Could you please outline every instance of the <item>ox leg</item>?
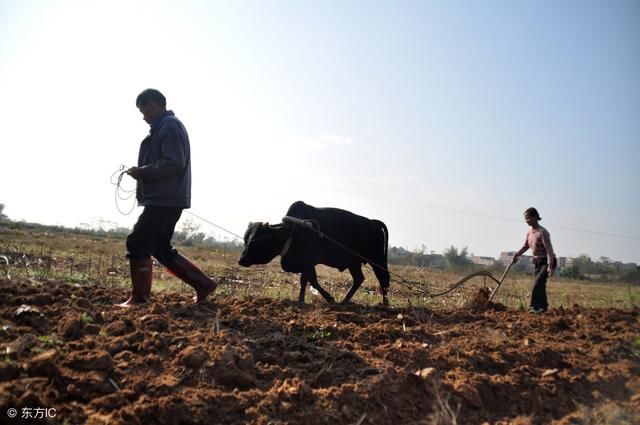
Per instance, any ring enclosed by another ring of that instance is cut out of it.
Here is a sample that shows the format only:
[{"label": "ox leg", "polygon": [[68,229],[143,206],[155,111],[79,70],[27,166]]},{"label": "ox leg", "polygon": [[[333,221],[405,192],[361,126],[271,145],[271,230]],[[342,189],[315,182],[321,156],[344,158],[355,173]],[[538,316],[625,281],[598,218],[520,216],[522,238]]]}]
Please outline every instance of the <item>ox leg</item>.
[{"label": "ox leg", "polygon": [[298,301],[300,303],[304,303],[306,290],[307,283],[309,279],[308,275],[305,273],[301,273],[300,282],[300,289]]},{"label": "ox leg", "polygon": [[310,285],[319,292],[324,298],[328,303],[333,304],[335,303],[335,299],[326,291],[319,285],[314,267],[311,267],[310,272],[308,273]]},{"label": "ox leg", "polygon": [[374,272],[379,282],[383,298],[383,302],[384,306],[389,305],[388,298],[388,291],[390,279],[390,274],[388,270],[379,268],[374,266]]},{"label": "ox leg", "polygon": [[352,285],[342,302],[342,304],[348,303],[361,285],[365,279],[361,269],[361,266],[359,265],[348,268],[353,279]]}]

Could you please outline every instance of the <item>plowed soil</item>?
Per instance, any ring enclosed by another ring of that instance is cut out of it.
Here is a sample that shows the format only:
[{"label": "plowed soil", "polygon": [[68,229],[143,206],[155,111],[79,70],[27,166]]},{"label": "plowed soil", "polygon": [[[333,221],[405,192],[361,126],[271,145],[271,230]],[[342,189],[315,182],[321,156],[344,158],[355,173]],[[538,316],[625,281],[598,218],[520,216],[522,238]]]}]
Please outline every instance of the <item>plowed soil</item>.
[{"label": "plowed soil", "polygon": [[[217,297],[205,305],[191,304],[191,294],[155,294],[153,304],[122,310],[111,305],[125,299],[124,291],[94,285],[25,279],[18,281],[0,281],[0,348],[4,357],[0,367],[0,423],[39,423],[33,419],[20,419],[26,408],[55,408],[55,415],[47,423],[90,424],[245,424],[315,424],[518,423],[523,424],[640,423],[640,360],[636,345],[640,332],[639,310],[588,309],[577,306],[536,315],[486,303],[486,294],[481,292],[464,308],[452,311],[432,311],[422,308],[388,308],[357,305],[330,306],[321,301],[303,305],[287,300]],[[17,408],[18,418],[8,418],[7,408]]]}]

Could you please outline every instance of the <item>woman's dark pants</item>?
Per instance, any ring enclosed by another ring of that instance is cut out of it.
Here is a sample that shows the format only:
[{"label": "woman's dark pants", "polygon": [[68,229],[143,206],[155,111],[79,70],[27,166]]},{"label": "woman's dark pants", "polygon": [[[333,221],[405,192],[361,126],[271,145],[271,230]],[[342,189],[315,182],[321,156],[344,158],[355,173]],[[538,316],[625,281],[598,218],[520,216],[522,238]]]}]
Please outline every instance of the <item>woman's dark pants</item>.
[{"label": "woman's dark pants", "polygon": [[546,291],[546,284],[548,276],[547,271],[547,262],[545,258],[540,260],[534,261],[535,268],[534,275],[535,276],[530,305],[533,309],[541,309],[546,311],[548,308],[548,303]]}]

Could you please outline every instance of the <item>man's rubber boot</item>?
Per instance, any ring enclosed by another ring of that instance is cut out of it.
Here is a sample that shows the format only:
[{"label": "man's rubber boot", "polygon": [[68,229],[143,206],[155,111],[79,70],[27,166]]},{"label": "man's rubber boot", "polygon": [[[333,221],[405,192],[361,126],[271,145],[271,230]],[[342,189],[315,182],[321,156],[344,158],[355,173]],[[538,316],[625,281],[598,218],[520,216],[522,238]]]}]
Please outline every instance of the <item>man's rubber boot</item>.
[{"label": "man's rubber boot", "polygon": [[196,290],[196,296],[194,299],[196,303],[200,303],[206,300],[207,296],[216,289],[217,284],[205,274],[194,264],[182,255],[178,254],[174,258],[169,264],[165,264],[170,273],[182,280]]},{"label": "man's rubber boot", "polygon": [[137,260],[130,259],[130,266],[132,287],[129,299],[123,303],[115,305],[115,306],[126,308],[135,305],[144,304],[150,302],[152,279],[152,258],[147,258],[149,259]]}]

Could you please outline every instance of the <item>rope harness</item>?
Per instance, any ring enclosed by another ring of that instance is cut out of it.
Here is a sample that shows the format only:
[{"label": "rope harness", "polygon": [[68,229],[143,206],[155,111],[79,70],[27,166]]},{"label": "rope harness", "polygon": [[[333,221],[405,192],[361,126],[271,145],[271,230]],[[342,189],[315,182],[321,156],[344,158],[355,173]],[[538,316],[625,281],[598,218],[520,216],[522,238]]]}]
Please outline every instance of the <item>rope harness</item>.
[{"label": "rope harness", "polygon": [[135,207],[135,198],[131,204],[131,208],[126,212],[121,209],[119,201],[128,201],[134,197],[137,189],[124,189],[121,184],[123,176],[127,173],[130,168],[128,168],[124,165],[120,165],[120,166],[111,176],[110,180],[111,184],[116,185],[115,192],[115,203],[118,210],[121,215],[128,215],[132,212]]}]

